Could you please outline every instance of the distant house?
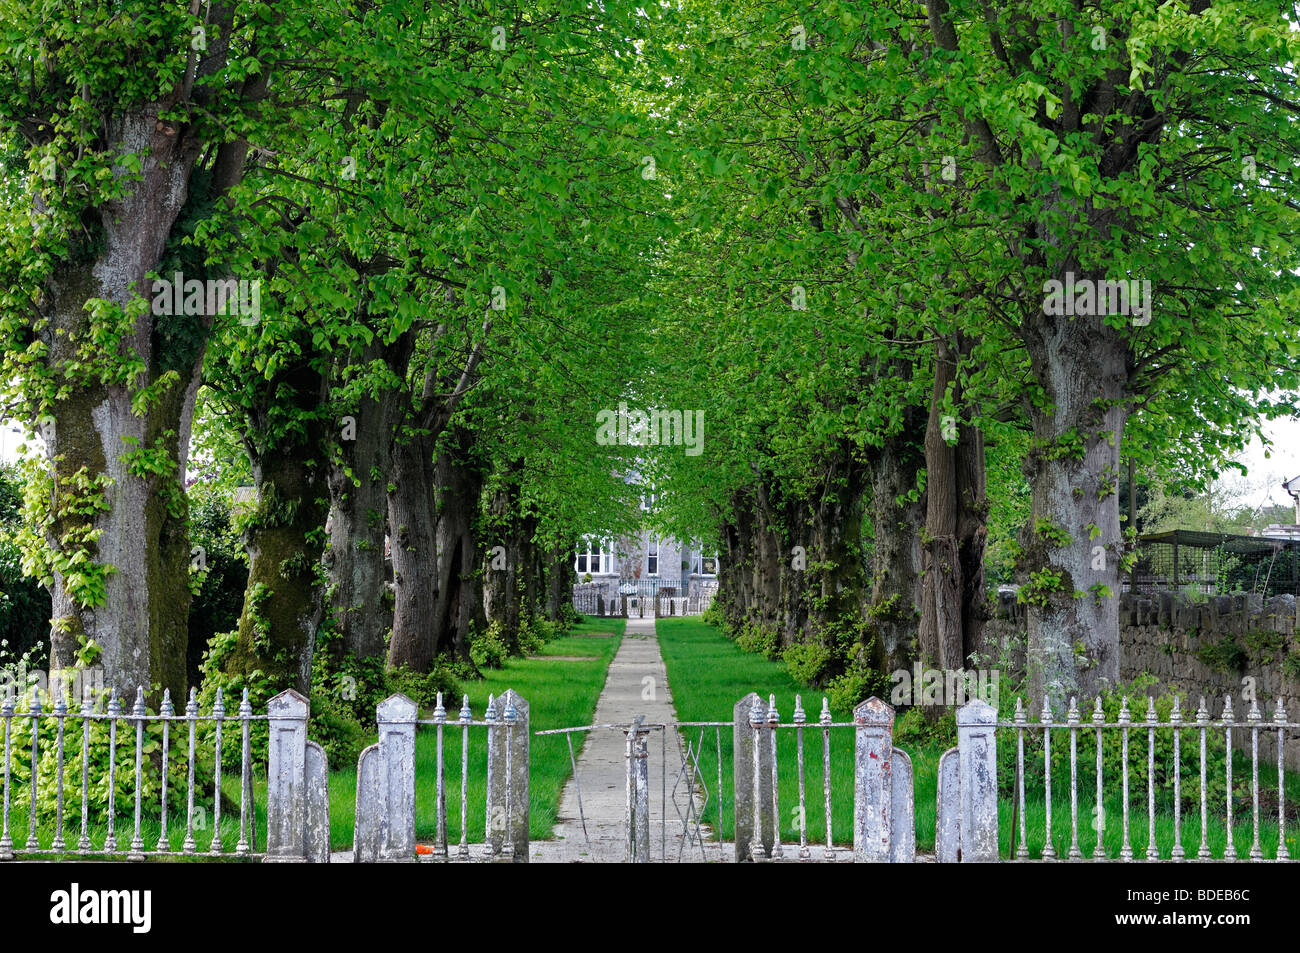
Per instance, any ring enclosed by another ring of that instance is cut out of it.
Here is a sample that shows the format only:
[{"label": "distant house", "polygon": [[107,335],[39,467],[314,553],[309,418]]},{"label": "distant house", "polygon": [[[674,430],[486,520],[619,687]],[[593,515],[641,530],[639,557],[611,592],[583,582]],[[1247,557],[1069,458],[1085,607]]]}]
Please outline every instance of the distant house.
[{"label": "distant house", "polygon": [[[630,593],[634,589],[638,596],[652,598],[663,590],[674,590],[670,595],[698,601],[703,591],[716,589],[719,560],[717,552],[694,543],[655,534],[652,530],[642,529],[637,535],[614,538],[589,535],[579,540],[574,565],[578,583],[589,593],[594,587],[608,600],[615,600],[621,588]],[[653,491],[642,496],[641,509],[649,513],[654,503]]]}]

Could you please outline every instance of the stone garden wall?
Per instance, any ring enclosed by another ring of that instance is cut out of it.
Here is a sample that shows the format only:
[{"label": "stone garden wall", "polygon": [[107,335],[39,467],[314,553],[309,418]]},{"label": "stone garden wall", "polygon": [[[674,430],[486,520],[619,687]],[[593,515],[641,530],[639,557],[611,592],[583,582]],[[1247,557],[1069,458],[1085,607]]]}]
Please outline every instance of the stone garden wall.
[{"label": "stone garden wall", "polygon": [[[1213,596],[1194,602],[1182,592],[1122,593],[1120,603],[1120,678],[1126,683],[1146,673],[1158,679],[1157,693],[1172,689],[1185,694],[1190,708],[1183,716],[1192,723],[1199,698],[1204,694],[1212,717],[1219,717],[1225,694],[1232,696],[1237,723],[1245,725],[1250,705],[1243,703],[1243,692],[1254,691],[1265,723],[1273,719],[1275,701],[1280,697],[1292,722],[1300,720],[1300,639],[1297,635],[1296,597],[1286,594],[1268,600],[1254,595]],[[1014,592],[999,592],[997,614],[985,636],[990,666],[998,657],[997,642],[1016,646],[1009,652],[1002,652],[1003,664],[1017,672],[1023,670],[1024,606],[1016,604]],[[1261,732],[1261,757],[1274,764],[1276,732]],[[1288,744],[1287,765],[1300,770],[1300,745]],[[1249,731],[1234,732],[1237,742],[1249,749]],[[1141,705],[1135,709],[1134,720],[1140,719]]]}]

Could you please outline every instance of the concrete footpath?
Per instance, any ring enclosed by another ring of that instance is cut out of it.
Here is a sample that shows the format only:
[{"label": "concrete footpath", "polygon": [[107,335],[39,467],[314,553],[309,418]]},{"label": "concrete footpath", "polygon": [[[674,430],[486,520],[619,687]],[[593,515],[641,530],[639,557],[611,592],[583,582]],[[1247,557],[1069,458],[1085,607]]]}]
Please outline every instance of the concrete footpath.
[{"label": "concrete footpath", "polygon": [[[627,858],[627,811],[626,736],[620,729],[598,728],[588,733],[586,743],[577,761],[577,776],[569,781],[562,794],[555,840],[532,844],[531,859],[536,862],[624,862]],[[612,661],[593,718],[593,725],[627,724],[644,714],[646,724],[672,723],[677,719],[652,619],[629,619],[621,646]],[[673,788],[678,779],[682,760],[676,731],[653,730],[648,737],[651,857],[657,862],[665,849],[669,860],[676,860],[681,849],[682,859],[702,860],[700,847],[682,843],[682,823],[678,812],[687,813],[688,801],[685,782],[678,783],[675,808]],[[719,860],[717,846],[707,841],[712,831],[704,827],[708,860]],[[665,774],[667,785],[667,802],[663,801]],[[573,737],[576,750],[580,736]]]}]

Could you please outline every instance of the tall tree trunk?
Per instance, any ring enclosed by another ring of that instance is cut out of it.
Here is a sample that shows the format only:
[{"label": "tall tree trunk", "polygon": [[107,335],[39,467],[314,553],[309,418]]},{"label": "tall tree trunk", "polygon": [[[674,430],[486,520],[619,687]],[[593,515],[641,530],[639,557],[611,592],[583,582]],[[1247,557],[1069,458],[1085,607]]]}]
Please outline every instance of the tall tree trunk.
[{"label": "tall tree trunk", "polygon": [[[1121,332],[1109,326],[1104,316],[1051,316],[1041,312],[1021,327],[1035,380],[1045,397],[1030,407],[1034,444],[1025,465],[1032,489],[1030,523],[1021,532],[1021,597],[1027,601],[1031,692],[1060,710],[1071,696],[1089,697],[1117,683],[1119,675],[1118,626],[1119,561],[1123,548],[1118,502],[1121,440],[1127,416],[1129,351]],[[1083,272],[1073,264],[1061,271]]]},{"label": "tall tree trunk", "polygon": [[459,428],[436,457],[435,469],[438,491],[438,600],[435,615],[437,626],[434,637],[434,658],[446,653],[468,662],[471,629],[482,630],[486,625],[482,589],[481,557],[475,525],[483,486],[483,473],[465,453],[473,437]]},{"label": "tall tree trunk", "polygon": [[916,490],[918,474],[923,464],[923,412],[910,407],[905,413],[905,422],[901,432],[887,439],[871,463],[873,546],[872,555],[872,596],[867,611],[868,619],[877,637],[873,658],[874,668],[883,673],[908,668],[916,653],[916,631],[921,601],[921,553],[919,529],[924,523],[925,500],[907,498]]},{"label": "tall tree trunk", "polygon": [[522,586],[525,561],[530,557],[521,528],[519,489],[514,476],[521,466],[521,461],[516,461],[509,466],[496,486],[488,505],[488,553],[498,546],[505,548],[505,567],[499,569],[489,566],[485,588],[486,614],[489,622],[499,624],[502,638],[509,650],[517,651],[521,616],[525,602]]},{"label": "tall tree trunk", "polygon": [[434,657],[438,583],[437,522],[435,507],[435,484],[432,439],[427,435],[415,434],[398,440],[393,447],[388,510],[391,533],[390,547],[394,582],[394,606],[393,629],[389,651],[389,664],[393,667],[406,666],[418,672],[428,672]]},{"label": "tall tree trunk", "polygon": [[[392,624],[393,611],[387,593],[385,554],[388,503],[387,480],[395,431],[405,395],[395,386],[361,398],[348,421],[339,421],[339,456],[330,468],[329,483],[331,498],[329,545],[325,558],[329,574],[329,599],[336,635],[336,652],[360,659],[382,658],[386,650],[385,637]],[[410,332],[389,345],[376,339],[361,355],[362,362],[382,361],[397,381],[403,379],[411,355],[413,336]]]},{"label": "tall tree trunk", "polygon": [[962,658],[968,664],[972,653],[986,654],[984,639],[984,624],[990,616],[984,565],[987,543],[987,523],[989,508],[986,491],[985,449],[983,435],[979,428],[962,423],[958,428],[957,463],[957,538],[962,587]]},{"label": "tall tree trunk", "polygon": [[945,437],[956,436],[955,419],[945,426],[945,401],[949,388],[956,382],[957,358],[947,341],[940,340],[936,347],[933,385],[925,441],[926,487],[926,524],[922,543],[923,571],[921,616],[918,632],[918,648],[922,663],[946,669],[964,668],[962,610],[963,581],[957,536],[957,450]]},{"label": "tall tree trunk", "polygon": [[[250,413],[248,447],[257,497],[256,508],[245,521],[244,541],[249,557],[249,573],[236,647],[223,663],[227,674],[246,677],[260,671],[268,680],[273,693],[289,687],[308,695],[315,636],[322,617],[316,570],[323,554],[322,528],[328,512],[328,461],[324,458],[327,422],[322,411],[329,389],[326,375],[304,364],[267,383],[265,404]],[[302,426],[262,443],[263,436],[272,432],[271,408],[281,405],[285,391],[292,392],[292,410]]]},{"label": "tall tree trunk", "polygon": [[[45,531],[52,553],[52,663],[58,667],[72,666],[82,640],[94,640],[107,684],[129,698],[142,685],[156,704],[155,685],[184,697],[190,554],[183,478],[202,357],[202,343],[182,355],[158,353],[151,311],[141,311],[113,354],[85,354],[91,319],[86,304],[100,298],[125,309],[135,296],[151,297],[147,274],[158,269],[173,226],[188,201],[190,178],[201,146],[158,119],[162,105],[155,102],[108,120],[107,152],[145,154],[139,180],[122,184],[125,195],[97,210],[95,256],[57,264],[51,272],[43,309],[49,322],[40,336],[48,349],[47,365],[57,369],[77,361],[112,361],[127,353],[144,361],[145,375],[130,381],[106,383],[92,373],[60,391],[48,408],[53,420],[42,425],[53,484],[50,498],[54,511]],[[111,566],[100,597],[91,599],[77,588],[84,572],[69,573],[59,557],[73,557],[69,549],[84,549],[96,564]],[[180,368],[180,380],[142,409],[132,405],[142,386],[154,386],[168,368]],[[132,454],[161,451],[169,468],[165,474],[132,466]],[[98,483],[96,508],[69,506]]]}]

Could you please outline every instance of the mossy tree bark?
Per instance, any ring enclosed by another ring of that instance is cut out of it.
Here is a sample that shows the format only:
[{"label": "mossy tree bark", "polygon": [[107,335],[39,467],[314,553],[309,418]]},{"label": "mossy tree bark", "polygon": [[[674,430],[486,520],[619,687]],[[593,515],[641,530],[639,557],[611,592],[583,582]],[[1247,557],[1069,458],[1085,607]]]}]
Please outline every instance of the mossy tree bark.
[{"label": "mossy tree bark", "polygon": [[337,652],[359,659],[383,658],[387,650],[386,636],[393,623],[392,604],[387,591],[385,544],[388,522],[388,473],[396,427],[404,398],[399,388],[412,354],[414,333],[409,331],[387,345],[377,338],[359,355],[365,364],[380,363],[393,380],[393,387],[380,387],[357,400],[346,432],[340,432],[339,455],[330,468],[329,483],[331,501],[329,543],[325,558],[329,574],[329,602]]},{"label": "mossy tree bark", "polygon": [[[249,433],[245,441],[250,458],[258,502],[244,521],[243,536],[251,565],[236,645],[224,661],[225,673],[243,679],[261,671],[271,695],[288,687],[308,695],[316,633],[322,618],[318,587],[318,568],[324,549],[323,525],[328,512],[328,462],[324,457],[328,431],[332,424],[327,414],[328,373],[310,364],[300,364],[268,380],[261,392],[265,399],[249,410]],[[282,431],[274,423],[289,405],[295,425]]]},{"label": "mossy tree bark", "polygon": [[868,463],[871,476],[873,541],[871,598],[867,608],[868,621],[876,639],[872,662],[875,669],[884,674],[909,667],[916,654],[916,633],[922,600],[921,583],[922,562],[920,528],[924,524],[925,496],[916,496],[917,478],[924,464],[923,439],[926,412],[908,407],[900,433],[887,438]]},{"label": "mossy tree bark", "polygon": [[[120,196],[80,213],[87,241],[75,243],[71,256],[52,265],[40,302],[36,340],[45,347],[44,369],[50,382],[66,374],[44,403],[34,399],[30,412],[44,438],[52,485],[45,529],[52,603],[52,666],[74,666],[82,646],[94,641],[106,684],[129,698],[140,685],[156,707],[164,688],[180,699],[185,695],[190,556],[188,513],[183,482],[204,349],[213,318],[153,314],[149,275],[181,259],[173,232],[183,218],[191,228],[242,179],[249,144],[241,139],[217,145],[198,127],[163,118],[190,90],[177,87],[167,99],[132,105],[103,117],[102,130],[89,151],[113,157],[141,156],[139,175],[114,165]],[[191,69],[208,74],[224,66],[225,45],[191,61]],[[246,80],[242,98],[251,102],[266,96],[266,74]],[[103,590],[96,595],[84,590],[89,566],[104,567]],[[194,90],[192,102],[203,108],[214,93]],[[68,564],[77,549],[89,562]],[[229,9],[217,16],[229,30]],[[48,211],[38,196],[37,212]],[[107,318],[99,302],[113,310]],[[68,367],[88,369],[72,375]]]}]

